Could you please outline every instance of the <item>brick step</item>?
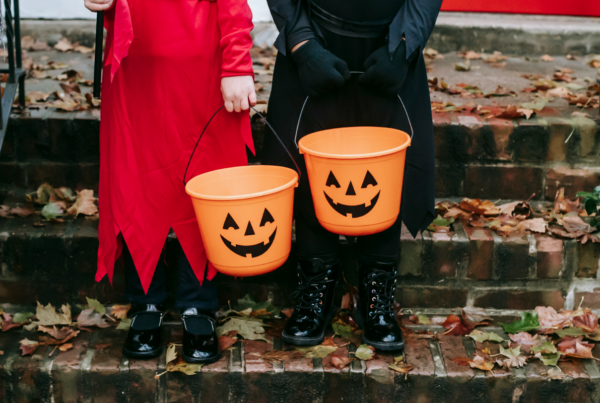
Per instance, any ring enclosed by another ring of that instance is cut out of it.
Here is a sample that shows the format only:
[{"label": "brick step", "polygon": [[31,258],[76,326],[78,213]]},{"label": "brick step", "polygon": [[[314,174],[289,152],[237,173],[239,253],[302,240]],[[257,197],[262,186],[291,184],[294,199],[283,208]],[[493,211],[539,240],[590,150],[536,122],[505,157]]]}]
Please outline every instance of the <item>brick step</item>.
[{"label": "brick step", "polygon": [[[489,373],[456,364],[451,358],[473,356],[477,347],[489,347],[493,353],[498,352],[498,344],[487,342],[483,345],[459,336],[440,336],[440,341],[406,338],[405,360],[416,368],[406,376],[392,371],[387,367],[393,360],[392,353],[378,353],[375,359],[367,362],[356,360],[340,371],[330,365],[331,358],[300,358],[272,364],[262,359],[260,353],[273,349],[282,350],[288,348],[279,338],[270,343],[255,341],[239,341],[215,363],[203,366],[200,373],[190,376],[174,372],[153,378],[166,370],[166,351],[158,359],[136,360],[122,356],[121,350],[125,331],[106,329],[91,333],[83,332],[75,339],[71,350],[50,355],[52,346],[40,346],[33,356],[21,357],[17,342],[25,337],[34,338],[29,332],[15,330],[0,334],[0,344],[5,352],[0,357],[0,401],[8,403],[25,402],[187,402],[342,402],[418,402],[429,401],[439,403],[462,401],[467,402],[599,402],[600,374],[597,361],[559,362],[559,367],[568,376],[562,380],[550,380],[547,375],[548,368],[534,358],[523,368],[509,370],[499,369]],[[164,328],[164,341],[181,343],[181,324],[170,321]],[[357,348],[352,345],[338,349],[336,355],[347,356]],[[94,350],[95,344],[112,344],[106,351]],[[507,339],[499,327],[484,330],[497,332]],[[599,356],[598,346],[593,353]]]},{"label": "brick step", "polygon": [[[533,192],[538,200],[552,200],[558,188],[565,187],[567,196],[572,198],[578,190],[594,188],[600,180],[600,169],[597,163],[600,147],[600,132],[597,120],[584,117],[570,117],[571,109],[545,108],[543,116],[527,120],[483,119],[475,114],[434,113],[437,170],[436,193],[438,197],[477,197],[497,199],[527,199]],[[27,116],[13,116],[0,155],[0,185],[14,185],[32,190],[46,181],[56,185],[97,189],[99,172],[99,120],[88,112],[68,113],[49,109],[38,111],[34,110]],[[261,163],[264,126],[258,119],[253,119],[253,132],[257,149],[257,156],[248,155],[252,163]],[[569,142],[564,142],[571,135]]]},{"label": "brick step", "polygon": [[[488,229],[470,227],[462,222],[453,223],[454,234],[422,232],[415,240],[404,227],[400,238],[401,251],[397,300],[403,307],[438,308],[453,308],[467,305],[503,309],[531,309],[538,305],[543,305],[571,309],[584,297],[583,306],[600,310],[600,282],[597,278],[600,258],[600,244],[590,242],[583,245],[573,240],[562,240],[539,234],[503,238]],[[96,267],[98,242],[97,221],[80,218],[62,223],[48,223],[40,228],[32,224],[40,220],[39,215],[25,218],[0,219],[0,303],[30,304],[38,300],[45,303],[84,302],[87,296],[106,302],[122,302],[124,285],[123,271],[119,261],[116,265],[113,289],[106,278],[99,283],[94,282]],[[239,279],[223,275],[217,277],[221,302],[224,305],[250,292],[256,300],[272,299],[276,305],[292,305],[291,294],[294,289],[295,241],[291,256],[284,266],[273,272],[262,276]],[[341,254],[344,276],[350,284],[357,284],[354,244],[341,236]],[[167,240],[167,262],[174,267],[176,239],[172,233]],[[342,280],[338,287],[338,299],[348,290]],[[170,276],[169,291],[175,290],[177,279]]]}]

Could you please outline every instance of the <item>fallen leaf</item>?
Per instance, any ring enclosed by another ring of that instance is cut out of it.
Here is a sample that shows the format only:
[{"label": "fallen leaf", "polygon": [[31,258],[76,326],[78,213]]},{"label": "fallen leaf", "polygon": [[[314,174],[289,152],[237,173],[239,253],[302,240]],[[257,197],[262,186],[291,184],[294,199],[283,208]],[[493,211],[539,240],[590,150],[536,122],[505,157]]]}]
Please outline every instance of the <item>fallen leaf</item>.
[{"label": "fallen leaf", "polygon": [[554,59],[550,56],[546,54],[540,57],[540,59],[541,61],[548,62],[554,61]]},{"label": "fallen leaf", "polygon": [[500,366],[506,368],[506,369],[523,367],[527,360],[527,357],[521,355],[520,346],[513,348],[509,348],[505,349],[504,347],[500,345],[500,353],[504,358],[497,358],[496,361]]},{"label": "fallen leaf", "polygon": [[[572,323],[574,327],[581,328],[584,332],[589,333],[593,333],[597,331],[599,327],[598,324],[598,317],[588,308],[584,308],[582,312],[572,317]],[[15,322],[16,320],[16,314],[15,316]]]},{"label": "fallen leaf", "polygon": [[557,367],[553,367],[553,368],[548,369],[547,374],[550,379],[559,380],[561,380],[569,375],[563,373],[561,369]]},{"label": "fallen leaf", "polygon": [[5,332],[11,329],[16,328],[23,326],[23,324],[21,323],[14,323],[13,317],[9,314],[3,311],[2,316],[2,332]]},{"label": "fallen leaf", "polygon": [[77,336],[80,332],[72,329],[68,327],[57,328],[56,326],[50,327],[43,326],[39,326],[38,329],[40,331],[48,334],[57,340],[61,341],[63,343]]},{"label": "fallen leaf", "polygon": [[226,349],[230,347],[237,342],[237,339],[235,338],[224,335],[218,337],[220,349],[221,351],[225,351]]},{"label": "fallen leaf", "polygon": [[523,229],[538,233],[545,233],[547,228],[547,224],[544,220],[543,218],[534,218],[534,219],[522,221],[517,227]]},{"label": "fallen leaf", "polygon": [[482,215],[491,216],[499,215],[500,211],[496,208],[495,204],[488,200],[484,201],[480,199],[472,199],[464,198],[460,203],[460,208],[473,213]]},{"label": "fallen leaf", "polygon": [[352,362],[352,359],[348,357],[342,357],[337,355],[333,355],[331,359],[331,364],[336,368],[339,370],[343,369],[346,366],[351,362]]},{"label": "fallen leaf", "polygon": [[487,360],[483,357],[479,355],[475,355],[471,361],[470,360],[469,364],[471,368],[475,368],[486,371],[490,371],[493,370],[495,364],[494,363]]},{"label": "fallen leaf", "polygon": [[485,309],[481,308],[473,307],[464,307],[461,311],[461,315],[464,323],[468,329],[472,329],[477,326],[487,324],[493,320],[485,313]]},{"label": "fallen leaf", "polygon": [[540,325],[537,314],[530,312],[520,312],[521,319],[517,321],[513,322],[509,324],[499,323],[503,328],[505,332],[513,334],[539,329]]},{"label": "fallen leaf", "polygon": [[116,329],[119,330],[129,330],[129,329],[131,325],[131,319],[129,318],[125,318],[120,321]]},{"label": "fallen leaf", "polygon": [[450,335],[461,336],[469,334],[470,330],[463,323],[460,317],[456,315],[449,315],[446,319],[443,325],[447,330],[443,334]]},{"label": "fallen leaf", "polygon": [[61,306],[60,312],[57,312],[55,308],[50,304],[44,306],[38,302],[36,312],[37,324],[42,326],[65,325],[70,325],[72,321],[71,316],[71,312],[70,305],[66,304]]},{"label": "fallen leaf", "polygon": [[470,62],[468,59],[466,62],[460,63],[454,63],[454,68],[456,71],[467,72],[471,70],[471,67]]},{"label": "fallen leaf", "polygon": [[125,319],[127,316],[127,314],[131,307],[131,303],[127,305],[113,305],[111,308],[111,316],[112,316],[117,319]]},{"label": "fallen leaf", "polygon": [[263,326],[263,322],[261,319],[249,317],[231,317],[226,319],[225,323],[223,325],[216,328],[217,336],[220,336],[231,331],[237,331],[240,336],[247,340],[261,340],[268,341],[264,335],[265,331]]},{"label": "fallen leaf", "polygon": [[550,307],[537,306],[535,310],[537,314],[539,323],[541,328],[561,329],[570,324],[570,318],[568,315],[564,315],[557,313],[555,309]]},{"label": "fallen leaf", "polygon": [[295,350],[279,351],[281,350],[269,350],[271,351],[264,352],[260,354],[261,358],[271,363],[280,363],[286,360],[296,360],[301,358],[305,358],[303,353]]},{"label": "fallen leaf", "polygon": [[99,302],[98,300],[89,298],[90,297],[86,297],[87,302],[89,308],[94,308],[95,311],[99,313],[105,314],[106,313],[106,309],[104,305]]},{"label": "fallen leaf", "polygon": [[398,364],[389,364],[389,369],[393,369],[392,370],[403,374],[407,374],[412,370],[415,368],[415,367],[406,363],[400,363]]},{"label": "fallen leaf", "polygon": [[472,51],[466,51],[458,54],[458,56],[464,58],[468,60],[475,60],[480,59],[482,58],[482,54]]},{"label": "fallen leaf", "polygon": [[23,356],[33,354],[39,345],[39,342],[33,341],[26,338],[22,340],[19,341],[20,345],[19,349],[22,350],[22,354]]},{"label": "fallen leaf", "polygon": [[456,358],[451,358],[451,362],[452,361],[461,366],[468,366],[470,365],[472,361],[470,358],[466,357],[454,357]]},{"label": "fallen leaf", "polygon": [[532,346],[531,348],[531,352],[535,354],[541,354],[545,355],[550,354],[556,354],[557,352],[557,348],[552,342],[546,341],[540,345]]},{"label": "fallen leaf", "polygon": [[53,220],[64,215],[64,211],[62,209],[58,204],[53,202],[48,202],[43,208],[41,212],[41,215],[48,220]]},{"label": "fallen leaf", "polygon": [[81,311],[77,319],[77,327],[81,329],[94,326],[101,328],[106,328],[111,326],[111,323],[110,323],[104,319],[104,314],[96,312],[94,307],[92,307]]},{"label": "fallen leaf", "polygon": [[98,343],[93,346],[93,347],[96,351],[101,352],[109,349],[112,345],[112,343],[110,343],[102,344]]},{"label": "fallen leaf", "polygon": [[28,312],[22,312],[20,313],[16,313],[13,318],[13,321],[16,323],[22,323],[20,324],[26,323],[30,321],[30,317],[34,316],[34,313]]},{"label": "fallen leaf", "polygon": [[373,359],[373,358],[375,354],[375,349],[371,346],[366,345],[368,344],[364,344],[359,346],[354,354],[356,358],[361,359],[359,360],[367,361]]},{"label": "fallen leaf", "polygon": [[597,231],[595,227],[591,227],[588,223],[584,222],[579,216],[565,216],[562,221],[563,227],[568,231],[573,233],[577,232],[590,233]]},{"label": "fallen leaf", "polygon": [[480,343],[482,343],[486,341],[490,341],[501,342],[505,341],[503,338],[492,332],[482,332],[478,330],[474,330],[469,334],[467,336]]},{"label": "fallen leaf", "polygon": [[54,45],[54,49],[55,49],[62,52],[66,52],[72,50],[73,50],[73,46],[71,42],[65,37],[63,37]]},{"label": "fallen leaf", "polygon": [[518,345],[523,347],[524,346],[531,347],[541,345],[542,342],[539,335],[534,336],[527,332],[520,332],[515,334],[510,334],[508,335],[511,340]]},{"label": "fallen leaf", "polygon": [[543,363],[544,365],[549,366],[557,366],[559,360],[562,355],[559,351],[554,354],[541,354],[539,353],[535,355],[535,357],[540,359]]},{"label": "fallen leaf", "polygon": [[282,314],[288,318],[290,318],[294,310],[293,308],[289,308],[287,309],[283,309],[281,312]]},{"label": "fallen leaf", "polygon": [[95,199],[93,190],[85,189],[77,193],[78,195],[74,204],[67,211],[67,213],[75,216],[76,218],[79,214],[90,215],[95,215],[98,211],[98,207],[94,204]]},{"label": "fallen leaf", "polygon": [[596,359],[592,354],[592,349],[594,348],[594,344],[585,342],[583,340],[583,336],[577,337],[571,337],[567,336],[557,345],[557,349],[565,356],[579,358]]},{"label": "fallen leaf", "polygon": [[73,50],[80,53],[84,54],[88,54],[93,52],[94,50],[91,48],[85,46],[79,45],[77,46],[75,46]]},{"label": "fallen leaf", "polygon": [[305,347],[293,346],[297,351],[304,354],[304,357],[309,358],[323,358],[329,355],[334,353],[338,348],[337,346],[331,346],[317,345],[315,346]]}]

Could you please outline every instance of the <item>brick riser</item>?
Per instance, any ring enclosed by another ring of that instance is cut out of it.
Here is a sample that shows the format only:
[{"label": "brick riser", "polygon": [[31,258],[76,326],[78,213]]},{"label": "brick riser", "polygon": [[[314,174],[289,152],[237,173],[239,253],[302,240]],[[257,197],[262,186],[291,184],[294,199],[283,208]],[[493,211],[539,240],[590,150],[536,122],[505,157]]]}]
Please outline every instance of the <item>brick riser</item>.
[{"label": "brick riser", "polygon": [[[330,357],[319,359],[300,358],[277,364],[265,362],[258,353],[274,349],[282,350],[289,347],[276,339],[272,344],[254,341],[239,342],[217,362],[203,367],[201,373],[191,376],[178,373],[167,373],[156,380],[153,376],[166,370],[166,353],[157,359],[143,361],[122,357],[121,350],[125,332],[111,329],[90,333],[82,332],[74,341],[73,350],[48,357],[52,347],[40,346],[33,357],[21,357],[17,349],[19,340],[28,335],[25,331],[12,331],[0,335],[5,353],[0,359],[0,401],[8,403],[25,402],[191,402],[330,402],[422,402],[449,403],[458,401],[499,403],[508,402],[598,402],[600,373],[596,362],[587,359],[576,363],[565,362],[558,365],[568,377],[562,381],[550,381],[546,376],[547,368],[539,360],[533,360],[524,368],[508,370],[500,369],[488,373],[455,364],[451,358],[473,356],[476,347],[489,347],[494,354],[498,352],[498,343],[476,344],[469,339],[453,336],[440,336],[442,341],[407,339],[405,353],[407,362],[416,367],[408,376],[390,371],[387,366],[393,361],[393,354],[379,353],[374,360],[366,362],[356,360],[340,371],[329,365]],[[164,329],[165,340],[181,343],[181,326],[174,323]],[[92,347],[97,343],[112,344],[108,352],[98,352]],[[347,356],[356,346],[338,348],[336,355]]]},{"label": "brick riser", "polygon": [[[402,232],[397,301],[404,307],[439,308],[454,308],[468,305],[501,309],[531,309],[538,305],[572,309],[585,296],[583,306],[600,309],[600,283],[597,278],[600,255],[600,244],[590,243],[583,245],[572,240],[561,240],[542,235],[502,238],[487,229],[475,229],[456,222],[453,234],[432,234],[426,231],[414,240],[406,230]],[[34,217],[24,219],[0,219],[0,303],[30,304],[36,301],[55,304],[85,302],[85,295],[106,302],[123,302],[123,271],[117,262],[113,289],[105,278],[99,284],[94,281],[97,257],[97,222],[81,218],[64,224],[49,224],[40,228],[33,227]],[[274,303],[281,306],[291,305],[291,294],[295,286],[294,249],[290,259],[282,268],[266,275],[237,279],[222,275],[218,276],[221,304],[226,304],[250,292],[256,300],[273,299]],[[341,256],[345,278],[353,285],[357,282],[353,246],[342,242]],[[171,260],[174,255],[175,237],[170,237],[167,243],[167,261],[173,267]],[[176,288],[176,276],[169,276],[169,291]],[[338,299],[347,289],[341,280],[338,289]]]},{"label": "brick riser", "polygon": [[[437,169],[436,197],[462,196],[495,199],[525,199],[536,192],[536,199],[552,200],[558,188],[565,187],[567,197],[573,197],[578,190],[591,189],[600,182],[600,132],[598,128],[599,118],[571,117],[572,109],[559,110],[552,108],[547,108],[529,120],[482,119],[478,114],[434,113]],[[99,120],[88,112],[68,113],[46,110],[34,111],[29,116],[13,117],[0,156],[0,185],[11,185],[33,189],[45,181],[60,186],[64,185],[76,188],[98,188],[98,142]],[[251,162],[261,162],[264,125],[257,119],[253,119],[253,130],[258,156],[250,156]],[[597,110],[592,110],[591,115],[597,115]],[[569,142],[564,143],[572,132]]]}]

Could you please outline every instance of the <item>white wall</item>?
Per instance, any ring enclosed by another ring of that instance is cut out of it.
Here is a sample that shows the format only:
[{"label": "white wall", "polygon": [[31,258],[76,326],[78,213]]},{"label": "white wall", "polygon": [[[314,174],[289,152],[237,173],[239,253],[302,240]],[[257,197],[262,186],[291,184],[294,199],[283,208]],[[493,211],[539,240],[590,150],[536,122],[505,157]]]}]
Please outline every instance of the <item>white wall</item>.
[{"label": "white wall", "polygon": [[[47,19],[92,19],[96,17],[84,7],[84,0],[20,0],[21,18],[36,19],[40,18]],[[248,0],[253,13],[255,22],[271,21],[271,17],[265,0]]]}]

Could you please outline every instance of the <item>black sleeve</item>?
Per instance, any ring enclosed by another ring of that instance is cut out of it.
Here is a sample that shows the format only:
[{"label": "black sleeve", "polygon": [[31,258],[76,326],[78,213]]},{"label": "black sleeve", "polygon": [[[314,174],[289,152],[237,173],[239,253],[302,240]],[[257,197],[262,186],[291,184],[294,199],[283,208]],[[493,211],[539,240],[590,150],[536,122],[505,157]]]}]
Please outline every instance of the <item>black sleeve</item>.
[{"label": "black sleeve", "polygon": [[317,38],[312,28],[310,20],[307,13],[305,3],[301,0],[267,0],[268,5],[274,21],[279,31],[279,35],[273,45],[284,55],[289,51],[297,44],[303,41]]},{"label": "black sleeve", "polygon": [[442,4],[442,0],[406,0],[396,16],[390,25],[389,44],[390,54],[394,54],[403,36],[406,41],[406,57],[409,58],[418,49],[422,51],[429,38],[434,27]]}]

